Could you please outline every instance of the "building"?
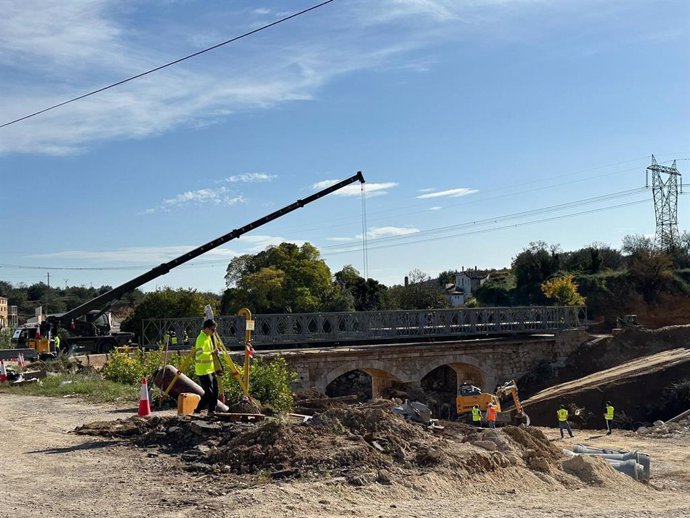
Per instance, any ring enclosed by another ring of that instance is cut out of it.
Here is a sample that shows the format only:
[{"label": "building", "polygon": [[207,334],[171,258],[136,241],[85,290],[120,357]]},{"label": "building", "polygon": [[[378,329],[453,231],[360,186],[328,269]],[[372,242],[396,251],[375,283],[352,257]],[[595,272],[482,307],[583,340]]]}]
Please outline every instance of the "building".
[{"label": "building", "polygon": [[458,307],[463,305],[472,297],[474,292],[490,278],[490,271],[486,270],[470,269],[465,270],[463,266],[462,271],[456,273],[455,284],[447,284],[444,288],[444,292],[452,307]]},{"label": "building", "polygon": [[0,297],[0,329],[5,327],[9,325],[8,314],[8,299],[4,297]]}]

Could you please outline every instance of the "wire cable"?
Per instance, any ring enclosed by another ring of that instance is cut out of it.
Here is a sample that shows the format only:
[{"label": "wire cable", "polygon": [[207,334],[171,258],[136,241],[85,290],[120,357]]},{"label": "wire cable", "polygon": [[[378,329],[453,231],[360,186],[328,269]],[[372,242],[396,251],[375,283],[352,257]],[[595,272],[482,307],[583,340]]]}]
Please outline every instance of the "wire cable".
[{"label": "wire cable", "polygon": [[332,2],[336,0],[325,0],[325,1],[260,27],[212,46],[167,63],[144,72],[73,98],[5,123],[1,124],[0,128],[8,126],[44,113],[85,98],[110,89],[161,70],[210,51],[234,42],[274,26],[312,11]]}]

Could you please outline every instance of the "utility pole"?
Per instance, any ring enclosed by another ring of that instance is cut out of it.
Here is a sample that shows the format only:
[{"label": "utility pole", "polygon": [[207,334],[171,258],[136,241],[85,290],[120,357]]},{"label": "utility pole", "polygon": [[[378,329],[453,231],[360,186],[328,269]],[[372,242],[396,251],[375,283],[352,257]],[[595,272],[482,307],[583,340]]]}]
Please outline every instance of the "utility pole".
[{"label": "utility pole", "polygon": [[[649,188],[649,174],[652,173],[652,190],[655,209],[656,225],[656,232],[655,239],[657,246],[666,251],[671,251],[678,245],[679,237],[677,222],[677,203],[680,183],[680,194],[682,194],[682,186],[681,175],[677,169],[675,159],[670,167],[659,165],[652,154],[652,163],[646,170],[646,187]],[[669,176],[662,179],[662,174]]]},{"label": "utility pole", "polygon": [[50,287],[50,274],[51,273],[47,272],[47,287],[45,305],[44,310],[44,314],[48,315],[48,303]]}]

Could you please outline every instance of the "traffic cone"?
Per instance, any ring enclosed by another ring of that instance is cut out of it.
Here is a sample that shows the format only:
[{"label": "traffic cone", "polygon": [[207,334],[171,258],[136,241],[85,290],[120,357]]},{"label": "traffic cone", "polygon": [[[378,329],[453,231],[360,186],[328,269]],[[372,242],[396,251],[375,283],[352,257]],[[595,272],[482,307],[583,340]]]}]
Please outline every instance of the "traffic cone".
[{"label": "traffic cone", "polygon": [[149,397],[147,380],[146,378],[142,378],[140,393],[140,396],[138,412],[138,416],[142,417],[149,416],[151,412]]},{"label": "traffic cone", "polygon": [[0,360],[0,383],[3,383],[7,381],[7,374],[3,360]]}]

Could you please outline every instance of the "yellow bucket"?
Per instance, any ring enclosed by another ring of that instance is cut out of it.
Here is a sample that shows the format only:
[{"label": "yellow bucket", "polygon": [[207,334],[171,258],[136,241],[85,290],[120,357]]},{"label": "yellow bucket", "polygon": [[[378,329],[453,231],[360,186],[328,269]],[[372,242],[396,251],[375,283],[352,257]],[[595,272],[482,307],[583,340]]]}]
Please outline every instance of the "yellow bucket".
[{"label": "yellow bucket", "polygon": [[180,393],[178,397],[178,402],[177,411],[178,415],[191,415],[198,405],[201,398],[198,394],[190,393]]}]

